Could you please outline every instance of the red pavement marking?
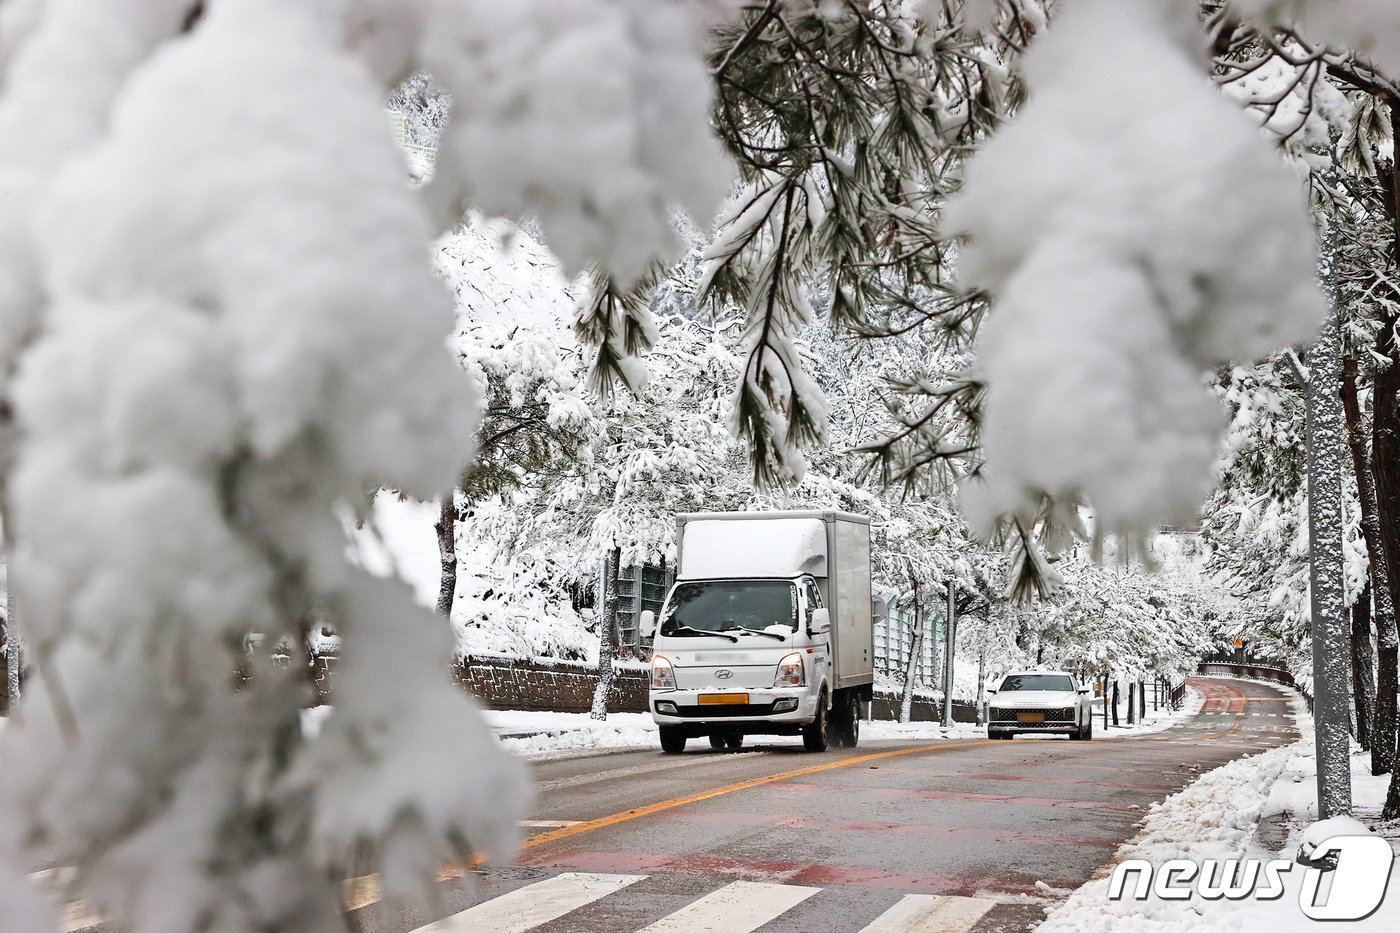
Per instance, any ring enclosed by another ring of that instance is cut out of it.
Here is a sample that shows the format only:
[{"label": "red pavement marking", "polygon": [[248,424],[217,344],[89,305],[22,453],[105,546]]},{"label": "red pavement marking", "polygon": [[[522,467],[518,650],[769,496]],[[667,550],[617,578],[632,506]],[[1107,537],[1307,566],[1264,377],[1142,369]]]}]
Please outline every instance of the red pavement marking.
[{"label": "red pavement marking", "polygon": [[[1017,775],[989,773],[946,772],[928,771],[914,767],[900,766],[886,766],[886,770],[918,774],[929,777],[950,778],[962,778],[970,780],[997,781],[1017,781],[1047,784],[1080,785],[1114,788],[1177,791],[1181,789],[1181,783],[1161,783],[1099,780],[1084,778],[1061,778],[1038,775]],[[1108,769],[1120,773],[1125,769],[1120,767]]]},{"label": "red pavement marking", "polygon": [[669,857],[634,851],[602,851],[582,850],[557,854],[531,853],[522,864],[541,865],[569,870],[649,874],[661,872],[726,877],[818,886],[855,885],[907,892],[969,896],[988,891],[1004,894],[1042,895],[1035,885],[1037,879],[1056,888],[1075,888],[1081,882],[1077,879],[1044,879],[998,870],[995,875],[977,876],[923,872],[912,873],[866,866],[844,866],[773,860],[749,860],[698,855]]},{"label": "red pavement marking", "polygon": [[770,792],[814,793],[829,794],[838,789],[848,795],[886,797],[916,797],[932,800],[960,800],[978,803],[1011,804],[1021,806],[1042,806],[1058,808],[1129,811],[1143,810],[1143,806],[1112,801],[1017,796],[1013,794],[984,794],[902,788],[874,788],[848,784],[818,784],[789,781],[767,787]]},{"label": "red pavement marking", "polygon": [[894,835],[943,838],[990,839],[1033,845],[1116,847],[1122,840],[1117,836],[1084,836],[1009,832],[1004,829],[978,828],[947,824],[912,823],[814,818],[732,811],[700,812],[673,811],[659,817],[668,820],[709,825],[731,825],[751,827],[768,826],[790,829],[819,829],[823,831],[880,833]]}]

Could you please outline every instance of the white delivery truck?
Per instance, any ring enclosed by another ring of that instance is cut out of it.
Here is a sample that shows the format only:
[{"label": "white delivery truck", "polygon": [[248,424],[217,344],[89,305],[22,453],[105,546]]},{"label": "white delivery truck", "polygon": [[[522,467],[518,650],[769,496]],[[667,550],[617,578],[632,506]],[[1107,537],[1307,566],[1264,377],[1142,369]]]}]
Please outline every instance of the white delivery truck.
[{"label": "white delivery truck", "polygon": [[654,635],[649,702],[665,753],[682,753],[688,739],[707,736],[714,747],[740,747],[745,735],[801,735],[809,752],[857,745],[862,711],[872,697],[873,673],[870,519],[833,510],[685,514],[677,518],[677,578],[662,607],[660,625],[649,610],[639,618],[642,637]]}]

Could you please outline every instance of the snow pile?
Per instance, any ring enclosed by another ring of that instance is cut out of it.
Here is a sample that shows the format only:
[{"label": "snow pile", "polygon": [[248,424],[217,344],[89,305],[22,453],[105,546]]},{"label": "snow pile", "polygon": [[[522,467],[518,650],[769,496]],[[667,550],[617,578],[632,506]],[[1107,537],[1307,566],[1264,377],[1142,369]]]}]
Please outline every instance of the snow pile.
[{"label": "snow pile", "polygon": [[518,755],[529,757],[550,756],[589,750],[659,747],[656,725],[648,713],[609,713],[607,720],[594,720],[588,713],[573,713],[495,710],[486,712],[486,719],[506,749]]},{"label": "snow pile", "polygon": [[[1312,336],[1324,308],[1313,281],[1315,252],[1301,185],[1244,114],[1208,87],[1191,51],[1179,45],[1176,16],[1150,0],[1086,0],[1068,6],[1025,58],[1029,103],[972,161],[964,189],[947,208],[946,228],[968,237],[959,262],[965,284],[989,292],[995,305],[979,346],[979,366],[988,383],[983,439],[988,479],[969,507],[976,522],[984,525],[1001,513],[1035,511],[1043,494],[1092,500],[1103,533],[1143,534],[1162,523],[1193,521],[1210,486],[1221,414],[1201,381],[1205,370],[1225,360],[1254,358]],[[1123,75],[1134,75],[1133,93],[1123,93]]]},{"label": "snow pile", "polygon": [[[1145,859],[1157,867],[1171,859],[1237,859],[1243,857],[1266,804],[1273,783],[1292,759],[1307,752],[1311,738],[1238,760],[1206,773],[1186,788],[1151,808],[1138,837],[1116,851],[1114,864],[1129,859]],[[1222,916],[1219,901],[1150,899],[1138,901],[1128,897],[1113,902],[1108,899],[1109,877],[1087,883],[1051,911],[1037,933],[1121,933],[1126,930],[1156,933],[1192,933],[1199,930],[1238,929],[1238,918]]]}]

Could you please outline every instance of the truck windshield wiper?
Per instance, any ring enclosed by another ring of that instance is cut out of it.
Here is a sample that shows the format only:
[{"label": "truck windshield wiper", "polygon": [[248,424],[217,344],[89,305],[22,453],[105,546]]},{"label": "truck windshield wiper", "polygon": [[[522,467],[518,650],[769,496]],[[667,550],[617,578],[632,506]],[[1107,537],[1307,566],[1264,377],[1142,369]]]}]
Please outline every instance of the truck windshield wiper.
[{"label": "truck windshield wiper", "polygon": [[709,631],[696,629],[692,627],[684,625],[677,625],[672,631],[663,633],[667,635],[680,634],[685,634],[703,636],[714,636],[727,638],[733,642],[738,642],[738,637],[722,631]]},{"label": "truck windshield wiper", "polygon": [[740,631],[750,634],[767,636],[782,641],[786,641],[786,636],[777,633],[749,628],[741,626],[736,626],[725,630],[726,632],[731,631]]}]

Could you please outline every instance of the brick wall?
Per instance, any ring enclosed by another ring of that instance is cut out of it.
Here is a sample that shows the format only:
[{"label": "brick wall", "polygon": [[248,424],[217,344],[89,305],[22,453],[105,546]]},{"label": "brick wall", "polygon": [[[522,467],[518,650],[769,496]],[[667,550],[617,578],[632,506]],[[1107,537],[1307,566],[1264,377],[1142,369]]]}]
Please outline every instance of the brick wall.
[{"label": "brick wall", "polygon": [[[487,706],[498,709],[545,710],[568,712],[590,712],[598,676],[596,666],[577,662],[538,659],[532,660],[497,657],[468,657],[456,663],[453,672],[454,679]],[[648,681],[647,671],[641,667],[617,666],[608,705],[609,711],[646,711]]]},{"label": "brick wall", "polygon": [[[514,659],[498,657],[471,657],[459,662],[454,669],[454,678],[466,689],[488,706],[499,709],[548,710],[571,712],[590,711],[597,674],[594,666],[576,662]],[[618,667],[608,708],[614,712],[645,712],[647,708],[647,671],[639,667]],[[877,692],[872,705],[874,718],[892,720],[898,718],[899,696]],[[939,722],[941,711],[931,699],[916,697],[911,710],[911,720],[925,722]],[[971,704],[954,703],[954,721],[971,722],[976,718]]]}]

